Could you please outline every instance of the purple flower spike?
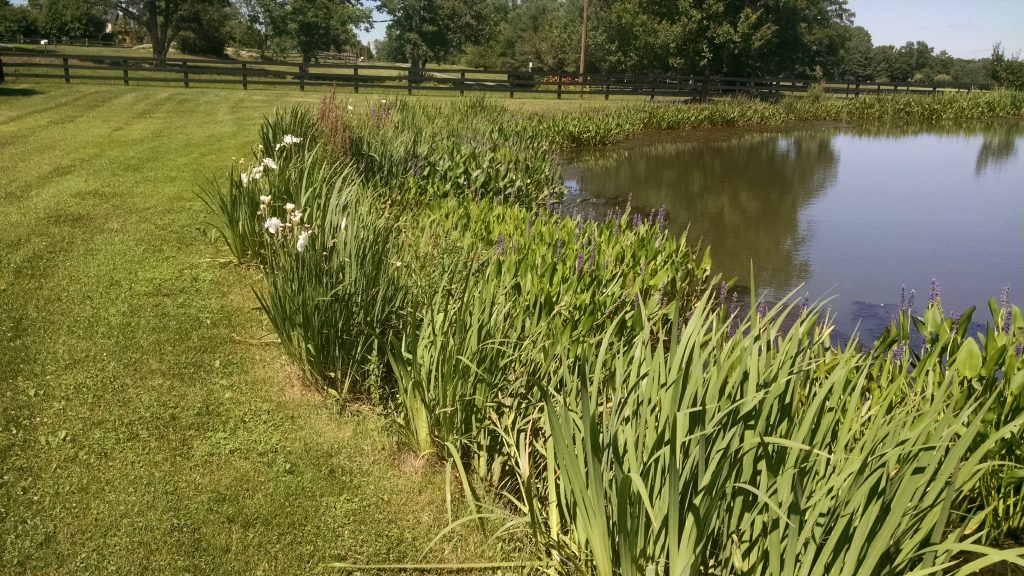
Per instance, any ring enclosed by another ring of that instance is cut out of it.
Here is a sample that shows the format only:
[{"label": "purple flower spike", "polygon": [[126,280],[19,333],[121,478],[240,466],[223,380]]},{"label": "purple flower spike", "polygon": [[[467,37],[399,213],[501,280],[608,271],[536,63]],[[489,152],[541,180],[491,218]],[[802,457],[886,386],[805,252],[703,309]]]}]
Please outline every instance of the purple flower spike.
[{"label": "purple flower spike", "polygon": [[633,214],[632,223],[633,228],[638,228],[642,226],[643,224],[643,218],[637,213]]},{"label": "purple flower spike", "polygon": [[663,307],[665,303],[664,300],[664,291],[667,284],[667,280],[663,280],[656,294],[655,300],[657,308]]},{"label": "purple flower spike", "polygon": [[954,337],[958,332],[959,328],[960,316],[959,314],[954,314],[952,317],[951,333]]},{"label": "purple flower spike", "polygon": [[914,305],[916,297],[916,290],[911,289],[907,303],[907,312],[911,311]]},{"label": "purple flower spike", "polygon": [[556,240],[555,253],[555,258],[554,258],[557,263],[560,259],[562,253],[564,242],[560,239]]},{"label": "purple flower spike", "polygon": [[757,314],[758,318],[764,318],[767,313],[767,309],[768,309],[766,301],[762,301],[758,303],[757,310]]},{"label": "purple flower spike", "polygon": [[906,311],[906,288],[904,284],[901,288],[901,292],[899,304],[899,308],[898,309],[901,313]]},{"label": "purple flower spike", "polygon": [[891,356],[893,363],[899,363],[903,358],[905,351],[905,345],[901,342],[893,351]]},{"label": "purple flower spike", "polygon": [[809,308],[809,294],[805,294],[804,298],[801,300],[800,311],[801,315],[806,314]]},{"label": "purple flower spike", "polygon": [[1012,329],[1012,307],[1009,298],[1009,285],[1003,289],[1001,300],[1001,308],[1003,311],[1003,322],[1002,329],[1004,333],[1009,334]]},{"label": "purple flower spike", "polygon": [[727,286],[723,281],[720,286],[719,295],[719,301],[721,306],[726,306],[727,300]]},{"label": "purple flower spike", "polygon": [[663,230],[665,228],[666,220],[666,211],[664,205],[658,210],[656,221],[659,230]]},{"label": "purple flower spike", "polygon": [[504,256],[506,249],[506,243],[505,236],[502,234],[497,237],[495,248],[499,256]]},{"label": "purple flower spike", "polygon": [[580,252],[577,257],[575,270],[576,274],[580,274],[583,269],[585,259],[584,256],[584,252]]},{"label": "purple flower spike", "polygon": [[940,306],[940,290],[939,283],[936,279],[932,279],[929,294],[928,306]]},{"label": "purple flower spike", "polygon": [[1017,358],[1021,358],[1024,353],[1024,343],[1018,343],[1015,348],[1015,354]]}]

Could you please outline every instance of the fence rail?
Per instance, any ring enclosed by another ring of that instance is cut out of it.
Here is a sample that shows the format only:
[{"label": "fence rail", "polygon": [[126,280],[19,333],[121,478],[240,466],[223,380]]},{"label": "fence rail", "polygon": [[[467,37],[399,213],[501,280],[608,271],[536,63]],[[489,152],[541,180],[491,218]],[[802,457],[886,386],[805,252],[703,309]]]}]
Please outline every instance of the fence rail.
[{"label": "fence rail", "polygon": [[620,96],[702,98],[743,94],[756,95],[806,94],[814,85],[820,85],[823,93],[851,97],[894,94],[933,95],[938,92],[979,90],[989,88],[963,84],[926,84],[903,82],[884,82],[813,81],[783,78],[756,78],[659,74],[578,74],[436,68],[412,69],[406,66],[348,63],[301,63],[273,61],[248,62],[227,60],[170,58],[159,60],[144,56],[49,54],[0,50],[0,82],[10,79],[52,79],[69,83],[80,80],[121,82],[125,85],[150,83],[177,84],[187,87],[204,84],[238,85],[245,89],[262,86],[294,86],[300,88],[326,86],[359,90],[420,92],[427,91],[494,92],[509,94],[540,93],[560,97],[572,95]]}]

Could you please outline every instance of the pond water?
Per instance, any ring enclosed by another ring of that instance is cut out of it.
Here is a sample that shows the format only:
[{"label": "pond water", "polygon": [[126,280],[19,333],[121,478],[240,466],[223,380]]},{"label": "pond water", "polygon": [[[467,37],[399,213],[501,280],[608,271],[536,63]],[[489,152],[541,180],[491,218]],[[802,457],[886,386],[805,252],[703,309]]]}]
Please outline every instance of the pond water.
[{"label": "pond water", "polygon": [[1024,123],[1006,121],[966,127],[899,128],[876,126],[815,126],[774,132],[701,131],[642,138],[621,146],[584,152],[567,160],[561,171],[576,208],[600,214],[631,202],[633,210],[667,209],[669,229],[712,249],[713,271],[747,286],[753,260],[757,290],[765,299],[776,300],[796,289],[813,300],[830,296],[839,336],[847,336],[858,326],[862,338],[875,338],[894,314],[902,286],[917,291],[915,311],[923,310],[933,278],[938,280],[946,314],[976,305],[975,321],[988,321],[987,300],[1010,285],[1013,302],[1024,302],[1024,168],[1020,154],[1024,141]]}]

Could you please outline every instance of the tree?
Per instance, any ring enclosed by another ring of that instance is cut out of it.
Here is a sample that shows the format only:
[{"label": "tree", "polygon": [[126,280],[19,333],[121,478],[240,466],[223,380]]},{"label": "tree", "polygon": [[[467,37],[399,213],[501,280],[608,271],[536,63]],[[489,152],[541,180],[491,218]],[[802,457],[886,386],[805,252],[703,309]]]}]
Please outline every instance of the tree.
[{"label": "tree", "polygon": [[327,50],[333,47],[340,50],[355,48],[359,43],[352,27],[358,25],[367,25],[371,17],[370,11],[358,5],[336,0],[289,0],[285,9],[282,13],[288,37],[293,40],[305,63],[309,63],[319,51]]},{"label": "tree", "polygon": [[387,29],[393,33],[392,39],[405,55],[405,59],[415,70],[424,67],[428,61],[442,61],[460,53],[469,45],[482,43],[495,28],[498,22],[499,7],[504,3],[499,0],[380,0],[380,8],[392,18]]},{"label": "tree", "polygon": [[216,57],[223,56],[230,38],[231,30],[229,24],[236,17],[234,9],[228,0],[211,0],[201,5],[195,5],[181,17],[181,32],[177,41],[180,50],[185,53]]},{"label": "tree", "polygon": [[1009,88],[1016,90],[1024,90],[1024,61],[1022,61],[1019,53],[1011,56],[1007,58],[1000,42],[993,46],[992,54],[989,65],[990,75],[993,81],[999,86]]},{"label": "tree", "polygon": [[237,0],[239,13],[247,30],[243,37],[259,50],[262,58],[267,51],[278,53],[293,49],[300,52],[305,63],[312,62],[318,52],[331,49],[359,51],[361,46],[353,27],[369,25],[373,13],[354,0]]},{"label": "tree", "polygon": [[860,26],[850,28],[848,39],[843,54],[838,72],[841,79],[857,81],[867,81],[874,78],[875,71],[873,63],[873,46],[871,34],[864,28]]},{"label": "tree", "polygon": [[37,36],[40,32],[38,20],[35,12],[25,5],[14,6],[7,0],[0,0],[0,38],[21,38]]},{"label": "tree", "polygon": [[87,0],[43,0],[39,8],[41,29],[46,35],[63,38],[86,38],[97,37],[104,32],[105,20],[99,9]]},{"label": "tree", "polygon": [[852,20],[852,13],[846,8],[846,0],[681,0],[682,15],[674,43],[679,65],[683,70],[708,74],[747,75],[794,75],[807,77],[817,74],[829,74],[837,68],[840,54],[847,39],[847,28]]},{"label": "tree", "polygon": [[99,6],[115,9],[144,27],[150,39],[154,61],[165,60],[172,44],[183,30],[183,25],[191,15],[201,11],[212,3],[219,3],[221,0],[92,0]]}]

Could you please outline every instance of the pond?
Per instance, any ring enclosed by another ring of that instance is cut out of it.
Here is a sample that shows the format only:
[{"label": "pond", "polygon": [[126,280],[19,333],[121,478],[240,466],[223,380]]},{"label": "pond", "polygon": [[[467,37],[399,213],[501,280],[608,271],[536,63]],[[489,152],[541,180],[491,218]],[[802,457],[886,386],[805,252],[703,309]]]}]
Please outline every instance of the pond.
[{"label": "pond", "polygon": [[653,136],[611,148],[583,152],[567,160],[561,171],[576,208],[598,214],[630,204],[634,210],[667,209],[669,229],[711,248],[714,272],[749,286],[751,260],[758,294],[772,301],[797,289],[814,300],[828,296],[841,338],[857,327],[862,339],[876,337],[896,311],[902,286],[917,292],[915,311],[923,311],[933,278],[938,280],[943,306],[947,314],[978,306],[974,319],[983,323],[990,318],[986,303],[1009,285],[1014,303],[1024,301],[1024,164],[1020,161],[1024,123],[1003,121],[965,127],[895,128],[888,126],[813,126],[769,132],[715,130]]}]

